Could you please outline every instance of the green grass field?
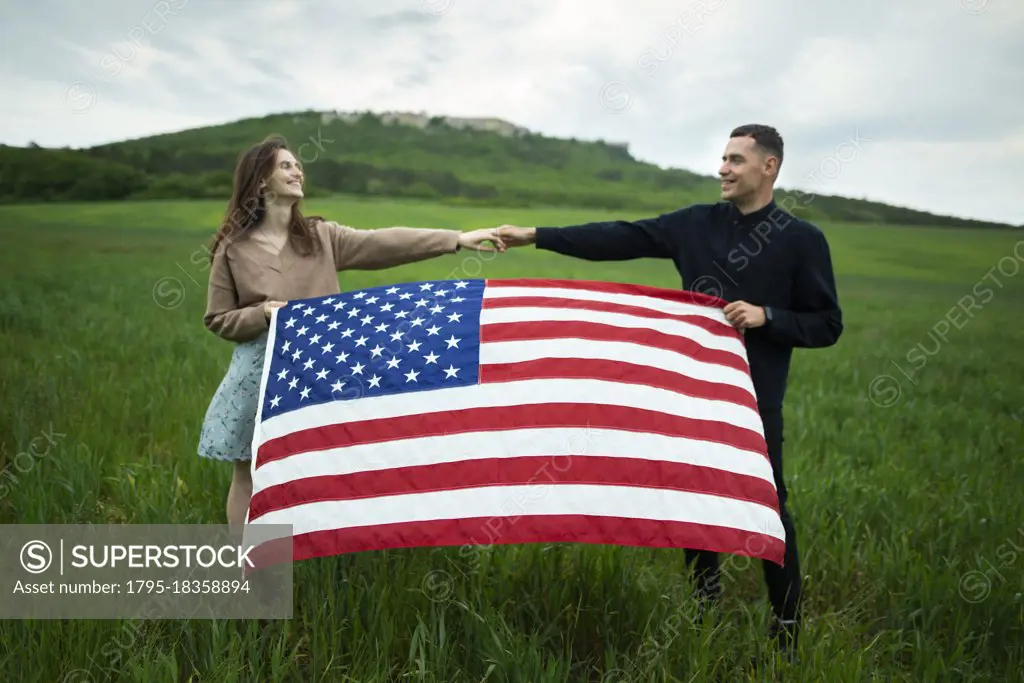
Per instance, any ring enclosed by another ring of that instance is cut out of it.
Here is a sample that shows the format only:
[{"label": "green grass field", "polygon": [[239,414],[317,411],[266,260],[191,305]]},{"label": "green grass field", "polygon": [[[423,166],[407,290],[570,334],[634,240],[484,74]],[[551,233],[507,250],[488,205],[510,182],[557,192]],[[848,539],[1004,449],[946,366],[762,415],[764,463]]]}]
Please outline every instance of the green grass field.
[{"label": "green grass field", "polygon": [[[792,681],[1024,681],[1024,460],[1024,353],[1024,234],[823,224],[832,248],[847,328],[837,347],[796,352],[786,407],[786,472],[801,548],[806,598],[801,667],[779,669]],[[7,681],[306,681],[583,682],[747,680],[741,668],[761,642],[768,607],[759,562],[724,557],[725,617],[718,631],[690,629],[692,610],[680,552],[613,546],[495,546],[471,562],[450,547],[376,552],[304,562],[295,567],[294,619],[286,621],[6,621],[0,624],[0,679]],[[0,415],[0,518],[5,523],[222,523],[230,466],[201,460],[194,454],[203,415],[229,361],[231,346],[202,328],[206,289],[205,245],[224,208],[221,202],[0,206],[2,285],[0,292],[0,390],[5,408]],[[432,278],[489,277],[589,278],[678,287],[671,262],[586,263],[530,249],[487,258],[461,254],[386,271],[342,273],[341,288]],[[306,211],[361,228],[398,225],[468,229],[499,224],[567,224],[617,215],[597,211],[462,209],[427,203],[333,199],[309,202]],[[31,441],[48,430],[62,434],[55,445],[26,458]]]}]

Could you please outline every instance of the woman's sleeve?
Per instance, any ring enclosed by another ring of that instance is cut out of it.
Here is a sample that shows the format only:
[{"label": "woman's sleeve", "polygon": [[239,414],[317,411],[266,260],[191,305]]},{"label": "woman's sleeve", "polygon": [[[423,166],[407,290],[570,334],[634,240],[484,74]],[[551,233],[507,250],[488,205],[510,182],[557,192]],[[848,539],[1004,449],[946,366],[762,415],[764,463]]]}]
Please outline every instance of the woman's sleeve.
[{"label": "woman's sleeve", "polygon": [[239,307],[237,291],[227,258],[223,249],[219,249],[214,256],[209,280],[207,305],[204,320],[205,326],[216,335],[230,341],[242,342],[254,339],[270,327],[263,310],[264,302],[260,301],[245,307]]},{"label": "woman's sleeve", "polygon": [[446,254],[455,253],[459,248],[458,241],[461,231],[454,230],[396,227],[373,229],[356,229],[330,221],[324,221],[323,225],[333,250],[335,269],[339,271],[348,269],[373,270],[391,267],[424,260]]}]

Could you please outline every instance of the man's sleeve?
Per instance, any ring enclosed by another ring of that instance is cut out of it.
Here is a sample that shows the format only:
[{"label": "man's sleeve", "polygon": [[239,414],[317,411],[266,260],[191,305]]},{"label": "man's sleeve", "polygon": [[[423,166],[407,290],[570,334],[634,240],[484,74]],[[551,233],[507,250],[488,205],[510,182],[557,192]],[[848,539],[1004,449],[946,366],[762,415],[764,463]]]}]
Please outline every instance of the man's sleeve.
[{"label": "man's sleeve", "polygon": [[842,315],[838,298],[829,246],[823,233],[816,229],[801,241],[794,292],[793,308],[789,310],[772,308],[772,321],[766,324],[766,333],[773,339],[781,343],[795,347],[816,348],[831,346],[837,342],[843,330]]},{"label": "man's sleeve", "polygon": [[673,218],[678,223],[677,215],[664,215],[632,221],[621,220],[597,222],[559,227],[536,227],[536,248],[591,261],[615,261],[642,258],[671,258],[673,251],[671,240]]}]

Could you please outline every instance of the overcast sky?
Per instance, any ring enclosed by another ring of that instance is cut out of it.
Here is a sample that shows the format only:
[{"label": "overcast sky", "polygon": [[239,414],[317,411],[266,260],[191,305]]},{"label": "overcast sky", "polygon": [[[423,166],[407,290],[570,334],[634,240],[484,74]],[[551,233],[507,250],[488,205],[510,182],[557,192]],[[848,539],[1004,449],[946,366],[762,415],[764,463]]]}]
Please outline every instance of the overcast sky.
[{"label": "overcast sky", "polygon": [[864,198],[941,213],[1023,224],[1024,165],[1024,3],[1020,0],[853,0],[844,3],[803,0],[700,0],[691,3],[660,0],[309,0],[94,0],[90,2],[0,0],[3,49],[0,143],[79,147],[284,111],[313,109],[418,111],[459,116],[496,116],[548,135],[628,142],[634,157],[715,175],[728,132],[739,123],[762,122],[777,126],[787,142],[780,186]]}]

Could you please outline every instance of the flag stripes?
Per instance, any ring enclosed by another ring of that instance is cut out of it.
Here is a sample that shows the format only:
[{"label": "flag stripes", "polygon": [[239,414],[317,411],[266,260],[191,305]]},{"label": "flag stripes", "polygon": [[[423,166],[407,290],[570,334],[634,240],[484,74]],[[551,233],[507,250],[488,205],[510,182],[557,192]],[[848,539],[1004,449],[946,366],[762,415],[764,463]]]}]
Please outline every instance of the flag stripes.
[{"label": "flag stripes", "polygon": [[[432,369],[435,362],[457,371],[462,384],[446,386],[436,379],[428,390],[415,387],[416,373],[396,392],[375,395],[365,384],[369,369],[352,378],[361,393],[354,399],[301,404],[257,422],[249,523],[293,524],[296,559],[382,548],[475,543],[575,542],[699,548],[762,557],[781,564],[785,544],[775,488],[742,336],[724,320],[720,301],[702,295],[614,283],[521,279],[483,281],[477,297],[457,309],[439,296],[408,311],[411,316],[438,301],[436,320],[474,319],[474,334],[467,336],[463,327],[448,343],[453,360],[392,349],[396,366]],[[414,304],[405,291],[452,290],[453,282],[408,284],[367,290],[350,296],[398,303],[394,310]],[[431,320],[408,330],[410,337],[423,334]],[[304,304],[331,315],[331,309],[312,299]],[[505,530],[482,541],[484,527]]]}]

